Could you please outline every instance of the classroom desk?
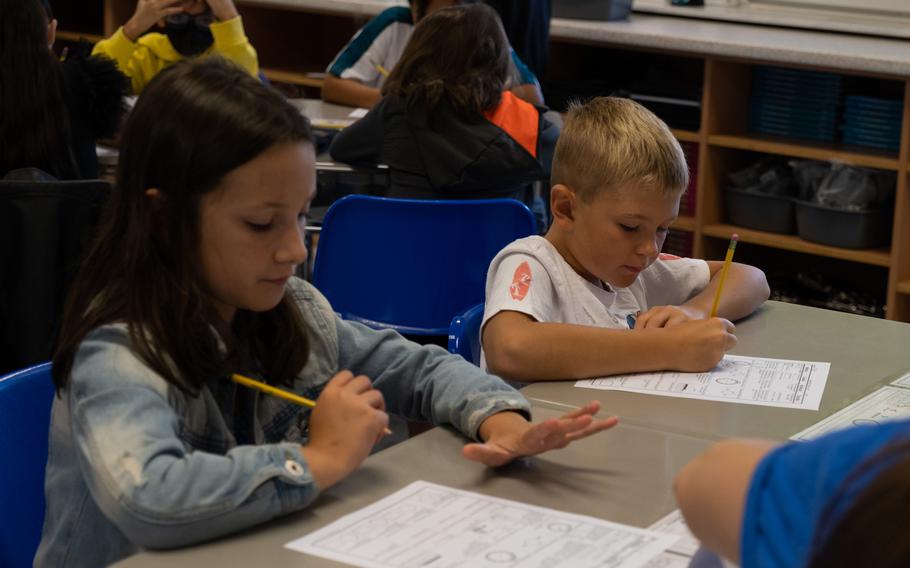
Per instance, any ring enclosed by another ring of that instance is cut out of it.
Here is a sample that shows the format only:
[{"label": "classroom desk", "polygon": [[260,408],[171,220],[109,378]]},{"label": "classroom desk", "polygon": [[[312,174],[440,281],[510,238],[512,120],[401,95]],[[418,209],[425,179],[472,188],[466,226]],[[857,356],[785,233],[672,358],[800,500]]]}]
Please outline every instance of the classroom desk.
[{"label": "classroom desk", "polygon": [[[641,527],[645,527],[676,508],[671,490],[673,477],[691,458],[708,447],[708,440],[631,425],[620,425],[612,430],[581,441],[565,449],[521,461],[496,470],[463,459],[460,454],[464,438],[448,430],[437,428],[369,457],[360,469],[321,496],[310,509],[276,520],[261,527],[205,544],[176,551],[143,552],[115,565],[122,568],[232,566],[286,566],[335,567],[343,564],[302,554],[282,548],[284,544],[361,508],[417,480],[423,480],[457,488]],[[536,420],[559,416],[557,410],[541,407],[533,409]]]},{"label": "classroom desk", "polygon": [[636,424],[668,431],[716,439],[734,436],[757,436],[783,440],[853,402],[910,368],[910,324],[897,322],[778,302],[769,301],[755,314],[737,323],[736,334],[740,343],[730,352],[736,355],[830,362],[831,368],[819,411],[811,411],[579,388],[574,387],[574,381],[534,383],[524,388],[522,393],[535,403],[561,409],[575,408],[591,400],[600,400],[604,413],[617,414],[625,424]]}]

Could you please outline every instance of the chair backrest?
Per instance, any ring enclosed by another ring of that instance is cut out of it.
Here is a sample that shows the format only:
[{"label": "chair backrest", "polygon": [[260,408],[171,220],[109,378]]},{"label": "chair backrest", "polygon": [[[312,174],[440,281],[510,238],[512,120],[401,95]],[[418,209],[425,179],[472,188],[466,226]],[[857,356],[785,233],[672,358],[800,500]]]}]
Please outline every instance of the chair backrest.
[{"label": "chair backrest", "polygon": [[0,566],[11,568],[30,567],[40,539],[45,511],[44,481],[48,449],[50,410],[54,395],[54,388],[50,373],[51,365],[47,363],[0,377],[0,455],[2,459],[0,467]]},{"label": "chair backrest", "polygon": [[0,374],[48,360],[56,335],[66,293],[84,255],[88,241],[100,217],[100,211],[110,194],[110,184],[100,180],[78,181],[62,181],[2,180],[0,184],[0,304]]},{"label": "chair backrest", "polygon": [[452,316],[484,300],[485,279],[490,260],[512,240],[535,234],[535,220],[526,205],[511,199],[447,201],[396,199],[356,195],[342,198],[332,205],[325,217],[317,249],[313,281],[343,318],[358,321],[375,328],[391,328],[405,334],[446,336]]},{"label": "chair backrest", "polygon": [[448,349],[450,353],[460,355],[468,361],[480,367],[481,351],[480,328],[484,312],[484,304],[481,303],[454,317],[450,325],[448,339]]}]

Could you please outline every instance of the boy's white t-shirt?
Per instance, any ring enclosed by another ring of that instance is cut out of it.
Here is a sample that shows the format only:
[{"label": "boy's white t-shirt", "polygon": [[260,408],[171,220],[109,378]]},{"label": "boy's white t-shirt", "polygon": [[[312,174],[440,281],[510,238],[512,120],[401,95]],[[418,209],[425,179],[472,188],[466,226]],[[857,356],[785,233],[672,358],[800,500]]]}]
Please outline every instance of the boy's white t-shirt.
[{"label": "boy's white t-shirt", "polygon": [[[501,311],[508,310],[524,313],[540,322],[555,322],[623,329],[629,329],[628,315],[636,316],[654,306],[682,304],[704,289],[710,280],[710,272],[706,261],[661,254],[628,288],[612,288],[608,285],[600,286],[585,279],[575,271],[549,241],[539,236],[532,236],[514,241],[497,254],[492,261],[487,275],[485,307],[481,330],[489,319]],[[482,366],[486,367],[483,355]]]}]

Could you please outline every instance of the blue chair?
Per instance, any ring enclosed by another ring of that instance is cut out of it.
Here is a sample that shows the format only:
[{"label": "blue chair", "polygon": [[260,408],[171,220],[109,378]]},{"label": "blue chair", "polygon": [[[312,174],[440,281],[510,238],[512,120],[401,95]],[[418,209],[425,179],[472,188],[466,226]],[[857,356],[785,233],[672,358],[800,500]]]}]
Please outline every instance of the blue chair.
[{"label": "blue chair", "polygon": [[31,567],[40,539],[45,511],[44,482],[47,457],[50,411],[55,391],[50,372],[49,362],[0,377],[0,454],[2,461],[0,468],[0,566],[12,568]]},{"label": "blue chair", "polygon": [[450,353],[460,355],[468,361],[478,366],[480,365],[481,352],[480,329],[484,311],[484,303],[472,307],[462,314],[456,315],[451,321],[448,338],[448,349]]},{"label": "blue chair", "polygon": [[446,337],[452,316],[484,300],[485,276],[491,260],[503,247],[515,239],[535,234],[535,220],[526,205],[511,199],[437,201],[384,198],[353,194],[336,201],[326,214],[317,248],[313,281],[343,318],[360,322],[377,329],[391,328],[407,335]]}]

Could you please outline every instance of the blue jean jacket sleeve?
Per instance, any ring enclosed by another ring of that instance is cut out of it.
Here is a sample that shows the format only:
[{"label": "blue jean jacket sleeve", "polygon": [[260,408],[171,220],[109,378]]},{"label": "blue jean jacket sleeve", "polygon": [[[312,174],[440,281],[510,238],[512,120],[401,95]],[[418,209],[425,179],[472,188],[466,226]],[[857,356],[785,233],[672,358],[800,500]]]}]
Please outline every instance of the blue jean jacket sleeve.
[{"label": "blue jean jacket sleeve", "polygon": [[427,420],[437,424],[449,424],[468,437],[475,439],[481,423],[489,416],[507,410],[514,410],[530,417],[530,404],[522,395],[499,378],[485,373],[475,366],[437,346],[420,346],[403,338],[394,331],[376,331],[357,323],[337,319],[339,345],[339,367],[371,378],[376,388],[382,392],[388,411],[412,420]]},{"label": "blue jean jacket sleeve", "polygon": [[319,492],[297,443],[236,446],[222,454],[194,451],[181,438],[180,406],[199,402],[183,396],[142,363],[131,350],[116,341],[117,330],[104,327],[84,342],[65,397],[72,419],[76,455],[86,483],[99,508],[136,545],[153,548],[179,546],[230,533],[307,506]]}]

